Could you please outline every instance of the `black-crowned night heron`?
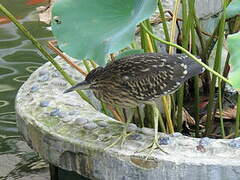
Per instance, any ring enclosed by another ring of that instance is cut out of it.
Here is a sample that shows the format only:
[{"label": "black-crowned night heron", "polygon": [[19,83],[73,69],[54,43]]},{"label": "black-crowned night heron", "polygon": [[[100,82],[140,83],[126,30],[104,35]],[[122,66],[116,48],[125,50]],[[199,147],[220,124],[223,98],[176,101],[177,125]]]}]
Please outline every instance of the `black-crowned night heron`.
[{"label": "black-crowned night heron", "polygon": [[[109,63],[104,67],[98,67],[94,69],[86,76],[85,80],[79,83],[64,92],[70,92],[77,89],[83,90],[88,89],[92,90],[98,99],[108,104],[120,106],[124,108],[128,107],[132,108],[142,104],[152,104],[156,118],[154,119],[155,127],[155,134],[153,142],[150,147],[155,148],[159,147],[157,130],[158,124],[158,110],[154,101],[157,98],[175,92],[180,87],[182,83],[190,78],[203,72],[203,68],[197,63],[187,56],[182,54],[174,55],[162,55],[158,53],[146,53],[142,54],[131,55]],[[124,128],[123,139],[124,142],[126,135],[126,128]]]}]

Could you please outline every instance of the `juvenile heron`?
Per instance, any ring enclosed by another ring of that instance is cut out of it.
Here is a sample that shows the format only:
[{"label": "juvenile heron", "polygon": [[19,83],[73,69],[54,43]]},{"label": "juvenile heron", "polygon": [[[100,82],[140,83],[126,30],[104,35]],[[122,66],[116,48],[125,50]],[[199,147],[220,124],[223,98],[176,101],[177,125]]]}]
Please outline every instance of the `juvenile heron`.
[{"label": "juvenile heron", "polygon": [[[152,104],[155,120],[154,118],[155,129],[155,133],[153,141],[149,147],[156,148],[160,148],[158,141],[158,113],[159,113],[154,100],[164,95],[170,94],[176,91],[180,87],[182,83],[190,78],[203,72],[203,68],[197,63],[187,56],[182,54],[174,55],[162,55],[158,53],[146,53],[142,54],[131,55],[109,63],[104,67],[98,67],[94,69],[86,76],[85,80],[66,90],[65,93],[78,89],[84,90],[88,89],[92,90],[96,97],[100,100],[108,104],[115,105],[125,108],[133,108],[141,104]],[[127,122],[122,135],[122,140],[125,141],[127,124],[130,118],[127,118]]]}]

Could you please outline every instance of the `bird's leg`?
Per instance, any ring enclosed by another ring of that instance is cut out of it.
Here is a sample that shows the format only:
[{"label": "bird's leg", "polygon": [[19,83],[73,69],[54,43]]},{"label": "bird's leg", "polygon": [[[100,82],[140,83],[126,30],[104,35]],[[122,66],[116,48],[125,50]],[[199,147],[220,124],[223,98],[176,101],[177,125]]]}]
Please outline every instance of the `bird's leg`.
[{"label": "bird's leg", "polygon": [[152,142],[146,147],[142,149],[137,151],[137,152],[141,152],[145,150],[149,149],[149,151],[146,158],[147,160],[148,158],[152,153],[155,149],[159,149],[165,153],[168,154],[168,153],[163,150],[160,146],[159,144],[158,133],[158,123],[159,111],[157,107],[155,102],[154,101],[152,105],[154,116],[154,130],[155,130],[154,134],[154,138]]},{"label": "bird's leg", "polygon": [[129,115],[126,111],[126,109],[123,109],[124,117],[125,115],[126,122],[123,128],[123,131],[122,132],[116,140],[111,144],[104,149],[105,150],[106,150],[112,147],[120,142],[120,147],[122,148],[123,145],[127,137],[133,133],[127,133],[127,130],[128,126],[132,119],[134,114],[134,111],[132,109],[129,111]]}]

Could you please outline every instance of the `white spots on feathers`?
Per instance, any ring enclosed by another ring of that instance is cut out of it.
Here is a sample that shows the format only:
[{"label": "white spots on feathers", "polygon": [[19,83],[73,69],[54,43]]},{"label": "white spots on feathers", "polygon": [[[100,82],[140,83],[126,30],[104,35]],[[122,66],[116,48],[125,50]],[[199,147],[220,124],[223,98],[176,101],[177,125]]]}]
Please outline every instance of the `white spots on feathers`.
[{"label": "white spots on feathers", "polygon": [[157,66],[159,67],[163,67],[164,65],[163,61],[162,63]]},{"label": "white spots on feathers", "polygon": [[180,59],[185,59],[189,56],[185,55],[182,55],[177,57]]},{"label": "white spots on feathers", "polygon": [[187,69],[187,65],[183,63],[182,63],[179,65],[185,69]]},{"label": "white spots on feathers", "polygon": [[143,72],[147,72],[151,69],[149,68],[145,68],[147,69],[142,69],[139,71]]},{"label": "white spots on feathers", "polygon": [[180,82],[176,82],[176,85],[179,86],[180,84]]},{"label": "white spots on feathers", "polygon": [[125,80],[129,80],[129,77],[125,75],[126,76],[123,76],[124,81]]},{"label": "white spots on feathers", "polygon": [[189,72],[186,70],[184,70],[183,73],[185,75]]}]

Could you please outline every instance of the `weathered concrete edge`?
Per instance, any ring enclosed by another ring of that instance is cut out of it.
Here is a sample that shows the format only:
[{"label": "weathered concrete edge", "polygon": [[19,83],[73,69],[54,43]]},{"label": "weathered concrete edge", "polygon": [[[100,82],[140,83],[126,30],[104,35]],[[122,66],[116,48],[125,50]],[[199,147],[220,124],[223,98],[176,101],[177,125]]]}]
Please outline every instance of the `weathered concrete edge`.
[{"label": "weathered concrete edge", "polygon": [[[228,179],[235,180],[239,179],[240,175],[240,166],[223,166],[215,164],[196,164],[195,162],[191,164],[183,162],[178,162],[180,163],[164,160],[157,161],[155,160],[150,160],[146,161],[137,156],[118,156],[118,154],[99,150],[94,151],[94,152],[86,147],[74,147],[75,152],[70,151],[68,147],[69,146],[69,142],[60,141],[60,140],[47,132],[39,131],[39,129],[29,124],[25,126],[18,126],[28,144],[46,160],[49,162],[66,170],[72,170],[86,177],[94,179],[105,179],[110,180],[126,179],[152,180],[163,179],[171,180],[186,179],[188,178],[194,180],[202,179],[203,180],[209,179],[214,180]],[[22,125],[26,122],[19,116],[16,116]],[[36,141],[30,141],[34,137],[38,137]],[[63,154],[59,157],[54,156],[60,153]],[[65,145],[67,146],[63,149],[61,147]],[[39,151],[39,149],[44,149],[45,151]],[[143,168],[142,166],[146,166],[148,168]],[[59,152],[60,148],[63,151]],[[137,166],[138,162],[140,166]]]}]

